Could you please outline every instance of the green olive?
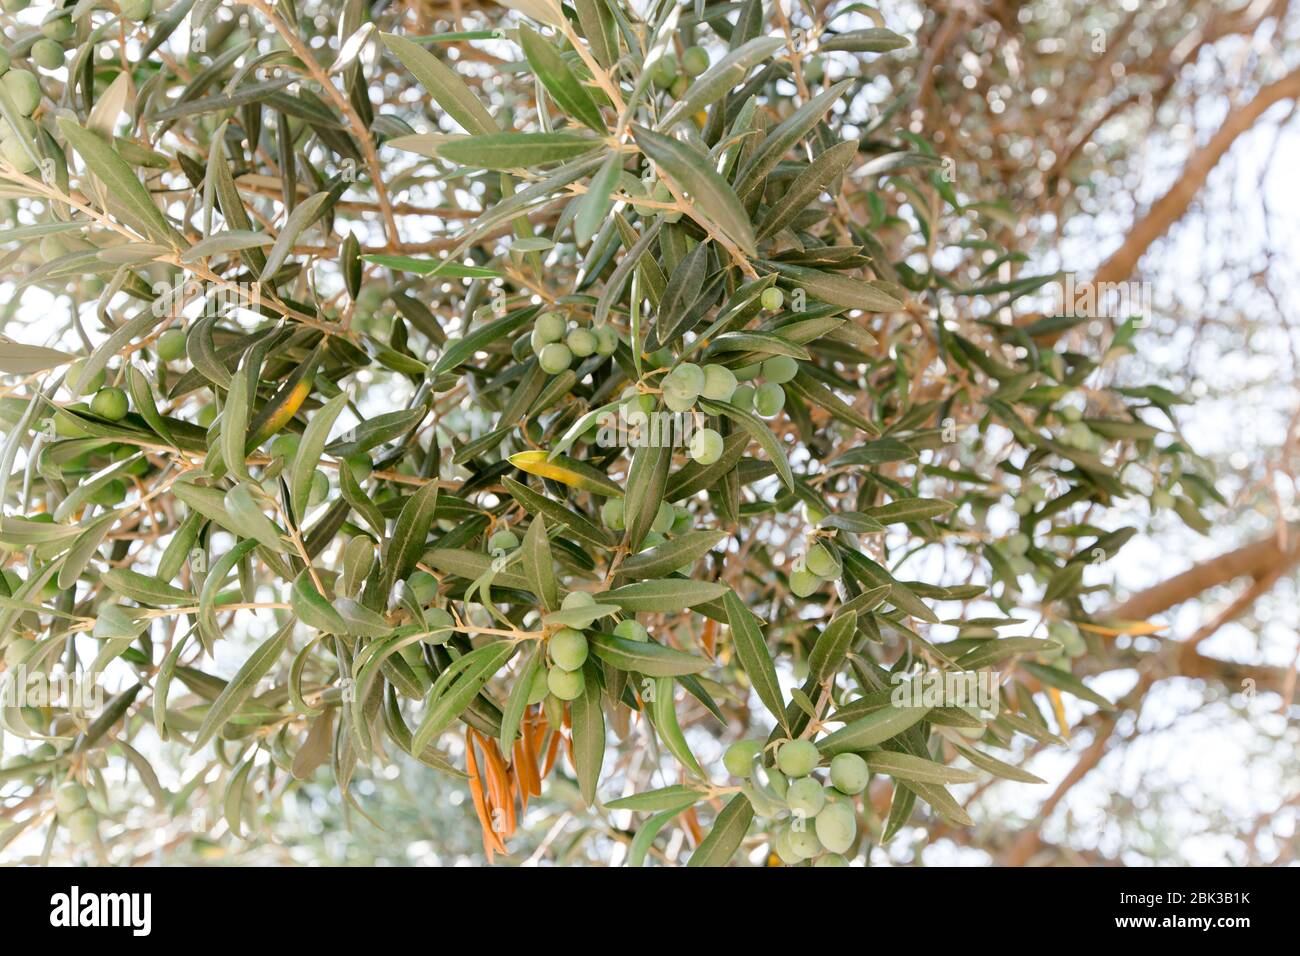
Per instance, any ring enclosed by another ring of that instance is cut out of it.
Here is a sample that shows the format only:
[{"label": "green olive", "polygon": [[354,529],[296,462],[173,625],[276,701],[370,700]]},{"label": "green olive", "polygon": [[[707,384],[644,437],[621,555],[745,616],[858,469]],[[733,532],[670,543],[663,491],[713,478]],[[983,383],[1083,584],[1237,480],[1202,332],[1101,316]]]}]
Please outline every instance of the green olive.
[{"label": "green olive", "polygon": [[809,550],[806,557],[806,568],[821,579],[831,579],[838,578],[842,570],[838,560],[825,545],[819,543],[813,545]]},{"label": "green olive", "polygon": [[534,324],[534,330],[538,335],[543,344],[558,342],[564,337],[567,323],[564,317],[554,312],[545,312],[538,316]]},{"label": "green olive", "polygon": [[868,766],[863,758],[854,753],[843,753],[835,756],[831,761],[829,767],[830,780],[837,790],[845,794],[858,794],[866,788],[869,777]]},{"label": "green olive", "polygon": [[566,344],[572,354],[581,358],[589,356],[595,353],[598,343],[596,335],[588,329],[579,328],[570,332],[566,339]]},{"label": "green olive", "polygon": [[856,836],[857,827],[854,806],[846,801],[828,803],[817,816],[814,822],[817,838],[826,849],[833,853],[843,853],[851,847]]},{"label": "green olive", "polygon": [[25,70],[11,68],[0,79],[21,115],[25,117],[31,116],[40,104],[41,90],[39,82],[34,74]]},{"label": "green olive", "polygon": [[757,388],[754,395],[754,406],[756,411],[761,417],[768,418],[774,417],[781,411],[785,403],[785,392],[781,385],[773,382],[767,382]]},{"label": "green olive", "polygon": [[784,355],[778,355],[764,361],[761,366],[763,378],[770,383],[783,384],[795,378],[799,370],[797,361],[792,357]]},{"label": "green olive", "polygon": [[789,839],[791,849],[803,860],[811,859],[822,852],[823,847],[813,825],[807,821],[803,821],[801,825],[791,825]]},{"label": "green olive", "polygon": [[792,593],[801,598],[808,597],[820,588],[822,581],[819,577],[806,569],[801,568],[790,572],[789,581]]},{"label": "green olive", "polygon": [[494,553],[504,551],[510,551],[518,547],[520,542],[518,536],[513,532],[507,529],[503,529],[496,532],[489,538],[488,545],[489,552]]},{"label": "green olive", "polygon": [[127,395],[122,389],[115,387],[106,387],[97,391],[91,402],[91,411],[97,416],[112,421],[119,421],[126,416],[129,405]]},{"label": "green olive", "polygon": [[161,334],[156,344],[156,350],[160,359],[166,362],[176,361],[186,356],[186,333],[180,328],[171,328]]},{"label": "green olive", "polygon": [[589,651],[587,639],[581,631],[566,627],[555,632],[548,641],[548,650],[551,661],[558,667],[568,671],[578,671],[587,659]]},{"label": "green olive", "polygon": [[98,818],[94,811],[87,806],[69,815],[66,822],[72,841],[79,844],[87,844],[95,840],[98,834]]},{"label": "green olive", "polygon": [[756,740],[740,740],[730,745],[724,753],[723,762],[726,769],[731,775],[741,778],[748,778],[752,771],[753,760],[762,750],[762,743]]},{"label": "green olive", "polygon": [[556,375],[566,371],[572,363],[573,355],[569,348],[565,345],[554,341],[544,346],[538,354],[539,363],[542,369],[549,374]]},{"label": "green olive", "polygon": [[567,671],[558,667],[552,667],[547,673],[547,685],[551,694],[563,701],[574,700],[583,693],[585,681],[582,671]]},{"label": "green olive", "polygon": [[710,60],[708,53],[701,46],[691,46],[684,51],[682,59],[682,66],[690,76],[696,77],[702,74],[709,68]]},{"label": "green olive", "polygon": [[55,792],[54,799],[56,810],[61,819],[65,819],[88,804],[88,796],[86,790],[81,784],[74,781],[68,781],[60,786]]},{"label": "green olive", "polygon": [[724,366],[713,364],[704,366],[704,384],[700,394],[707,399],[722,401],[730,401],[737,387],[737,379],[734,373]]},{"label": "green olive", "polygon": [[596,603],[593,595],[588,591],[573,591],[566,595],[561,604],[562,609],[567,610],[579,608],[591,607]]},{"label": "green olive", "polygon": [[760,303],[763,309],[770,311],[776,311],[781,309],[784,304],[784,295],[781,289],[774,287],[770,287],[763,290],[760,299]]},{"label": "green olive", "polygon": [[794,778],[805,777],[817,767],[820,759],[820,754],[815,744],[808,740],[790,740],[780,745],[777,754],[777,766],[786,776]]},{"label": "green olive", "polygon": [[787,805],[792,812],[808,819],[815,817],[822,809],[826,802],[826,795],[823,787],[819,781],[811,777],[804,777],[791,783],[786,795]]},{"label": "green olive", "polygon": [[619,637],[638,642],[646,642],[649,638],[648,630],[636,620],[626,619],[615,626],[613,633]]},{"label": "green olive", "polygon": [[64,65],[65,51],[59,43],[51,39],[43,38],[33,44],[29,54],[32,61],[37,64],[40,68],[51,71],[59,69]]},{"label": "green olive", "polygon": [[724,447],[722,436],[714,429],[706,427],[697,430],[692,436],[689,447],[689,452],[693,461],[703,466],[708,466],[714,464],[721,458]]},{"label": "green olive", "polygon": [[610,498],[601,506],[601,520],[610,530],[621,531],[625,529],[625,522],[624,505],[622,499]]}]

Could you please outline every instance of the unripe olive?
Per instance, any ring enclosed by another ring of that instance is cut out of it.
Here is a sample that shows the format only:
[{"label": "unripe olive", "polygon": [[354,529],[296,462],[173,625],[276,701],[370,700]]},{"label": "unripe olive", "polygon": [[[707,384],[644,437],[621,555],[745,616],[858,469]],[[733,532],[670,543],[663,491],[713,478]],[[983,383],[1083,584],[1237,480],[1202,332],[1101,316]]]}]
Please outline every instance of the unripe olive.
[{"label": "unripe olive", "polygon": [[564,317],[554,312],[544,312],[537,317],[534,324],[534,328],[543,343],[550,343],[557,342],[564,337],[566,326],[566,321]]},{"label": "unripe olive", "polygon": [[791,849],[803,860],[811,859],[822,852],[823,847],[810,821],[804,821],[802,825],[792,825],[790,829],[789,841]]},{"label": "unripe olive", "polygon": [[553,375],[560,374],[569,368],[572,362],[573,356],[569,348],[561,343],[554,342],[544,346],[538,355],[540,367],[547,373]]},{"label": "unripe olive", "polygon": [[731,399],[731,404],[742,410],[750,410],[753,406],[756,390],[753,386],[746,384],[740,384],[737,387]]},{"label": "unripe olive", "polygon": [[804,777],[811,773],[819,763],[820,755],[816,745],[808,740],[790,740],[780,745],[777,754],[777,766],[786,776],[795,778]]},{"label": "unripe olive", "polygon": [[56,810],[61,819],[65,819],[83,807],[87,805],[88,798],[86,790],[81,784],[74,781],[68,781],[63,784],[55,791],[54,798]]},{"label": "unripe olive", "polygon": [[557,698],[565,701],[574,700],[583,693],[585,681],[582,671],[567,671],[558,667],[552,667],[547,673],[547,685],[550,692]]},{"label": "unripe olive", "polygon": [[710,62],[708,53],[701,46],[691,46],[684,51],[682,59],[682,65],[686,72],[693,77],[701,75],[709,68]]},{"label": "unripe olive", "polygon": [[1006,544],[1009,551],[1014,555],[1023,555],[1028,551],[1031,542],[1028,536],[1022,532],[1018,532],[1008,538]]},{"label": "unripe olive", "polygon": [[673,82],[670,88],[672,96],[679,99],[685,94],[690,85],[688,77],[679,75]]},{"label": "unripe olive", "polygon": [[754,396],[754,406],[757,413],[764,418],[771,418],[780,412],[785,403],[785,393],[781,385],[771,382],[767,382],[756,389]]},{"label": "unripe olive", "polygon": [[43,38],[33,44],[29,54],[32,61],[45,70],[55,70],[64,66],[65,52],[62,46],[54,40]]},{"label": "unripe olive", "polygon": [[98,818],[94,811],[87,806],[69,815],[66,822],[72,842],[83,844],[92,842],[98,836]]},{"label": "unripe olive", "polygon": [[703,368],[693,363],[686,362],[679,365],[665,377],[664,384],[671,382],[674,388],[696,397],[701,393],[705,385],[706,377]]},{"label": "unripe olive", "polygon": [[39,106],[41,95],[39,82],[34,74],[25,70],[11,68],[0,79],[21,115],[25,117],[31,116]]},{"label": "unripe olive", "polygon": [[502,529],[492,534],[488,542],[488,548],[490,552],[495,553],[501,551],[509,551],[519,547],[519,538],[515,533],[507,529]]},{"label": "unripe olive", "polygon": [[605,501],[601,508],[601,520],[610,530],[621,531],[625,529],[624,505],[622,499],[612,498]]},{"label": "unripe olive", "polygon": [[587,357],[595,352],[598,342],[594,333],[586,329],[581,328],[571,331],[566,339],[567,346],[573,355],[580,357]]},{"label": "unripe olive", "polygon": [[674,512],[675,516],[671,530],[674,533],[682,533],[691,529],[694,524],[694,518],[689,509],[679,505],[674,505]]},{"label": "unripe olive", "polygon": [[555,632],[548,641],[549,656],[555,665],[565,670],[576,671],[585,663],[589,652],[587,639],[580,630],[565,627]]},{"label": "unripe olive", "polygon": [[731,775],[741,778],[747,778],[751,775],[754,758],[762,751],[762,743],[756,740],[740,740],[730,745],[724,753],[723,762],[726,769]]},{"label": "unripe olive", "polygon": [[0,157],[19,172],[25,174],[31,174],[37,167],[38,163],[29,152],[20,139],[13,137],[0,141]]},{"label": "unripe olive", "polygon": [[849,867],[848,861],[843,855],[836,853],[825,853],[814,862],[814,867]]},{"label": "unripe olive", "polygon": [[806,568],[820,578],[825,579],[838,578],[841,572],[841,568],[837,559],[825,545],[819,543],[813,545],[809,550],[806,557]]},{"label": "unripe olive", "polygon": [[179,360],[186,355],[186,333],[180,328],[171,328],[161,334],[156,344],[156,350],[160,359],[167,362]]},{"label": "unripe olive", "polygon": [[666,386],[663,393],[663,402],[672,412],[683,413],[690,411],[694,406],[698,396],[687,393],[675,388],[671,390]]},{"label": "unripe olive", "polygon": [[630,640],[640,642],[648,641],[649,637],[647,629],[634,619],[627,619],[620,622],[614,629],[613,633],[617,636]]},{"label": "unripe olive", "polygon": [[712,465],[720,459],[724,446],[722,436],[714,429],[706,427],[697,430],[692,436],[689,447],[691,458],[698,464],[705,466]]},{"label": "unripe olive", "polygon": [[69,40],[75,32],[75,27],[70,18],[61,8],[48,13],[40,27],[41,33],[49,39],[61,42]]},{"label": "unripe olive", "polygon": [[57,259],[64,254],[64,247],[58,235],[47,235],[42,238],[39,244],[39,251],[41,259],[47,263]]},{"label": "unripe olive", "polygon": [[774,287],[770,287],[763,290],[760,299],[760,303],[763,309],[770,311],[776,311],[782,309],[784,302],[784,295],[781,289]]},{"label": "unripe olive", "polygon": [[791,591],[798,597],[807,597],[814,593],[821,585],[822,581],[816,575],[804,568],[791,571],[789,578]]},{"label": "unripe olive", "polygon": [[296,433],[286,432],[275,436],[270,447],[270,453],[273,458],[293,459],[297,454],[301,439]]},{"label": "unripe olive", "polygon": [[105,387],[96,392],[91,402],[91,411],[97,416],[112,421],[118,421],[125,417],[129,406],[127,395],[122,389],[115,387]]},{"label": "unripe olive", "polygon": [[853,795],[862,792],[867,785],[869,774],[868,766],[863,758],[853,753],[841,753],[832,758],[829,767],[830,780],[837,790],[845,794]]},{"label": "unripe olive", "polygon": [[1026,516],[1032,512],[1034,508],[1034,502],[1027,497],[1021,496],[1014,500],[1012,507],[1016,514],[1022,517]]},{"label": "unripe olive", "polygon": [[817,837],[822,846],[832,853],[843,853],[851,847],[856,836],[857,827],[854,807],[847,801],[828,803],[817,816],[814,822]]},{"label": "unripe olive", "polygon": [[1162,489],[1157,489],[1150,497],[1150,504],[1153,510],[1163,510],[1171,508],[1174,503],[1174,498],[1172,494],[1166,490]]},{"label": "unripe olive", "polygon": [[803,816],[808,819],[815,817],[822,809],[826,802],[826,795],[820,782],[811,777],[804,777],[791,783],[786,795],[787,805],[792,812]]},{"label": "unripe olive", "polygon": [[151,14],[153,9],[153,0],[121,0],[121,7],[123,15],[126,19],[137,22],[145,21]]},{"label": "unripe olive", "polygon": [[675,513],[671,505],[667,502],[661,502],[659,506],[651,526],[651,530],[660,534],[667,532],[670,529],[675,518]]},{"label": "unripe olive", "polygon": [[652,77],[655,85],[661,89],[666,89],[672,86],[677,77],[677,64],[675,55],[667,52],[653,67]]},{"label": "unripe olive", "polygon": [[793,379],[798,373],[798,363],[794,358],[784,355],[778,355],[764,361],[761,366],[764,379],[770,383],[783,384]]},{"label": "unripe olive", "polygon": [[603,356],[609,356],[616,352],[619,340],[615,331],[607,325],[601,325],[596,327],[594,331],[597,339],[596,354]]},{"label": "unripe olive", "polygon": [[734,370],[734,374],[739,382],[743,382],[751,380],[757,377],[761,372],[761,363],[753,363],[753,364],[742,366]]},{"label": "unripe olive", "polygon": [[[438,585],[436,579],[426,571],[417,570],[411,574],[404,584],[412,592],[417,602],[422,605],[428,604],[436,598]],[[450,615],[445,611],[440,612],[450,619]]]},{"label": "unripe olive", "polygon": [[803,857],[793,846],[791,842],[791,827],[787,824],[783,824],[775,832],[772,839],[772,848],[780,860],[788,865],[793,865],[803,861]]},{"label": "unripe olive", "polygon": [[561,604],[562,609],[567,610],[592,606],[596,603],[592,593],[585,591],[573,591],[566,595]]},{"label": "unripe olive", "polygon": [[734,373],[724,366],[713,364],[704,366],[704,384],[700,394],[705,398],[722,401],[730,401],[737,387],[737,379]]}]

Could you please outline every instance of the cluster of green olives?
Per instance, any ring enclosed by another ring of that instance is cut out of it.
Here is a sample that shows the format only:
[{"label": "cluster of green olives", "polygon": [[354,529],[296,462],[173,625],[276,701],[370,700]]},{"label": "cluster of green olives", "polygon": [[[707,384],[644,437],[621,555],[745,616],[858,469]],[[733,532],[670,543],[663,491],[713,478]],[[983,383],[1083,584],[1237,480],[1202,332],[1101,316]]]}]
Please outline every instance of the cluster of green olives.
[{"label": "cluster of green olives", "polygon": [[842,565],[834,547],[821,541],[815,541],[808,549],[802,560],[797,560],[789,576],[791,591],[798,597],[807,597],[820,588],[823,582],[838,580],[842,573]]},{"label": "cluster of green olives", "polygon": [[659,89],[670,91],[674,97],[680,97],[688,87],[691,79],[704,73],[710,67],[710,59],[706,50],[699,46],[692,46],[683,51],[680,62],[675,53],[669,52],[659,59],[653,68],[652,80]]},{"label": "cluster of green olives", "polygon": [[72,840],[79,844],[89,843],[98,836],[98,816],[89,804],[88,793],[82,785],[74,781],[69,781],[60,785],[55,792],[54,799],[57,817],[60,823],[66,827]]},{"label": "cluster of green olives", "polygon": [[[772,837],[772,849],[783,862],[791,865],[813,860],[815,866],[847,866],[845,855],[857,839],[857,816],[853,798],[864,791],[869,781],[869,769],[864,759],[857,754],[843,753],[832,758],[827,768],[827,782],[822,782],[813,775],[821,763],[821,755],[814,742],[800,739],[781,742],[776,752],[775,767],[765,770],[769,788],[784,801],[786,816],[779,806],[771,808],[781,817]],[[732,744],[724,754],[724,767],[734,776],[748,780],[764,746],[757,740],[743,740]]]},{"label": "cluster of green olives", "polygon": [[604,356],[612,355],[617,350],[618,336],[608,325],[601,325],[592,329],[577,327],[570,330],[564,317],[554,312],[544,312],[537,317],[530,339],[531,350],[537,355],[540,367],[548,374],[557,375],[568,369],[576,358],[585,358],[593,354]]},{"label": "cluster of green olives", "polygon": [[0,46],[0,84],[19,113],[14,119],[16,127],[8,121],[0,121],[0,158],[20,172],[26,174],[36,169],[38,161],[29,150],[29,145],[36,141],[37,130],[36,125],[30,118],[39,106],[41,98],[41,88],[36,76],[32,72],[16,67],[11,67],[9,54]]},{"label": "cluster of green olives", "polygon": [[[569,625],[552,632],[547,640],[547,666],[544,673],[545,685],[548,692],[563,701],[573,700],[582,695],[585,688],[583,667],[590,653],[589,643],[584,631]],[[588,591],[574,591],[565,596],[561,604],[562,610],[571,610],[594,605],[596,601]],[[536,696],[540,688],[534,686],[532,696]],[[534,681],[541,679],[535,676]]]}]

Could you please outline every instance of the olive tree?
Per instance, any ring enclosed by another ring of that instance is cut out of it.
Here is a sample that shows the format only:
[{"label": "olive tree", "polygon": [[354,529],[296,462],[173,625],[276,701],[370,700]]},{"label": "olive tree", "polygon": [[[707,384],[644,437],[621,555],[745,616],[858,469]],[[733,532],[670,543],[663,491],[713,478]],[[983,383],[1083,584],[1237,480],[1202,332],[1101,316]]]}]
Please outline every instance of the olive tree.
[{"label": "olive tree", "polygon": [[1132,535],[1113,506],[1136,492],[1130,464],[1195,491],[1150,496],[1193,522],[1212,488],[1186,447],[1158,423],[1178,397],[1158,386],[1112,388],[1099,370],[1124,358],[1141,319],[1104,324],[1068,306],[1013,323],[1011,310],[1060,278],[1018,273],[1025,256],[1002,245],[1015,211],[958,186],[951,162],[907,122],[913,96],[882,83],[910,43],[865,5],[519,0],[473,12],[475,29],[439,30],[415,5],[110,1],[41,10],[7,0],[0,94],[6,316],[0,614],[5,676],[4,844],[63,840],[120,861],[135,817],[107,779],[136,778],[172,817],[204,803],[221,838],[258,840],[257,816],[296,788],[326,776],[350,806],[383,824],[383,768],[404,754],[468,789],[487,859],[510,855],[523,810],[569,780],[592,819],[620,816],[601,852],[607,861],[847,863],[919,817],[961,829],[974,823],[950,788],[998,776],[1028,787],[1041,781],[1016,764],[1016,739],[1059,744],[1064,693],[1099,709],[1112,706],[1072,672],[1097,641],[1147,626],[1090,615],[1085,594],[1104,585],[1094,569]]}]

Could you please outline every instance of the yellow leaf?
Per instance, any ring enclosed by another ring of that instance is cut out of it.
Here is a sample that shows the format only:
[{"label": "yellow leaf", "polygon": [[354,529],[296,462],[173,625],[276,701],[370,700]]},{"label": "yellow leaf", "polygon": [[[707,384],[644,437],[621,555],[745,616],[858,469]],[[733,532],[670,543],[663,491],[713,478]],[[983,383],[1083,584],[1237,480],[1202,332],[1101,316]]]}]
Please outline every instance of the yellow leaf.
[{"label": "yellow leaf", "polygon": [[624,494],[623,489],[594,467],[562,455],[551,459],[545,450],[531,450],[513,454],[509,459],[511,464],[522,471],[603,496],[621,498]]}]

